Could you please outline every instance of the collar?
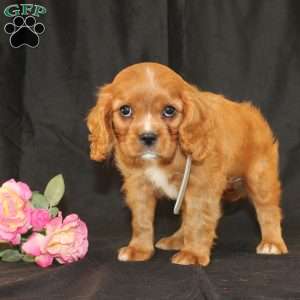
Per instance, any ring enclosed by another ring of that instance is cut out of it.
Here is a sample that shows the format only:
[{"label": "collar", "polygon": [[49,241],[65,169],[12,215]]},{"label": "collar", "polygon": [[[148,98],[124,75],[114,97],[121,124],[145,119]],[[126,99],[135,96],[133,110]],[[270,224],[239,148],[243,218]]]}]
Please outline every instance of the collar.
[{"label": "collar", "polygon": [[175,215],[179,214],[179,212],[181,208],[183,200],[185,194],[189,179],[190,175],[191,169],[192,160],[190,155],[188,156],[187,156],[184,173],[180,187],[177,197],[176,202],[174,207],[173,212]]}]

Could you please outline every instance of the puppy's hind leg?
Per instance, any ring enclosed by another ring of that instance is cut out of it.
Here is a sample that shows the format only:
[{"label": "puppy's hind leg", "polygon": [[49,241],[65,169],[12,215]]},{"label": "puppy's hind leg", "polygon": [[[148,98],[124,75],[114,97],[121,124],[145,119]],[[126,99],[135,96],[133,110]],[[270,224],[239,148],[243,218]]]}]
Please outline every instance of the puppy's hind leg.
[{"label": "puppy's hind leg", "polygon": [[179,250],[183,247],[184,243],[183,226],[182,224],[181,226],[175,233],[170,236],[163,238],[162,238],[157,242],[155,246],[160,249],[165,250]]},{"label": "puppy's hind leg", "polygon": [[287,247],[282,237],[281,226],[281,214],[280,201],[281,191],[280,182],[278,178],[277,163],[277,159],[271,160],[275,157],[268,158],[259,160],[252,165],[247,176],[247,184],[249,195],[253,202],[256,212],[261,231],[262,239],[255,251],[259,254],[284,254],[288,252]]}]

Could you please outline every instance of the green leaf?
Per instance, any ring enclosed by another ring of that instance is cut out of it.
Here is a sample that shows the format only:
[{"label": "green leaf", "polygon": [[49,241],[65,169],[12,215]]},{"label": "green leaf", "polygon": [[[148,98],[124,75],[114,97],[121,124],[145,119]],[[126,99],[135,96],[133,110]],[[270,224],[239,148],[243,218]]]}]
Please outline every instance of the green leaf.
[{"label": "green leaf", "polygon": [[0,259],[4,253],[8,250],[11,250],[12,248],[12,246],[10,244],[6,243],[0,243]]},{"label": "green leaf", "polygon": [[26,262],[30,263],[35,262],[35,257],[28,255],[23,255],[22,259],[25,263]]},{"label": "green leaf", "polygon": [[60,210],[56,207],[51,207],[49,211],[51,215],[51,217],[56,217],[59,211]]},{"label": "green leaf", "polygon": [[45,196],[38,192],[34,192],[32,195],[31,201],[34,208],[39,208],[48,209],[49,204]]},{"label": "green leaf", "polygon": [[50,205],[50,206],[54,206],[58,205],[64,194],[65,190],[65,186],[63,176],[60,174],[50,180],[45,189],[45,190],[44,194]]},{"label": "green leaf", "polygon": [[4,251],[3,251],[1,255],[2,259],[2,261],[7,262],[17,262],[21,260],[22,258],[22,254],[17,250],[8,249]]},{"label": "green leaf", "polygon": [[[35,194],[42,194],[38,191],[32,191],[32,196]],[[31,199],[32,199],[32,198],[31,197]]]},{"label": "green leaf", "polygon": [[7,243],[1,242],[0,245],[0,253],[4,250],[10,249],[11,247],[11,245]]},{"label": "green leaf", "polygon": [[0,258],[1,258],[7,249],[6,249],[2,251],[0,251]]}]

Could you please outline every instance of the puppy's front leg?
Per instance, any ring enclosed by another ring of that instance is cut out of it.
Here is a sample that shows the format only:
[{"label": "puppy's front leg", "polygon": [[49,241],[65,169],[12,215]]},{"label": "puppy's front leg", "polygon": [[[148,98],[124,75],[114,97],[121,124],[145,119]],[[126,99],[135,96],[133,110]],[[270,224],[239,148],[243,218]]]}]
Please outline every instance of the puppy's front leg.
[{"label": "puppy's front leg", "polygon": [[172,257],[172,263],[184,265],[198,264],[204,266],[208,265],[210,258],[210,253],[213,241],[215,237],[215,231],[220,214],[220,195],[213,193],[205,193],[205,192],[197,197],[194,195],[187,194],[185,200],[183,210],[184,247]]},{"label": "puppy's front leg", "polygon": [[129,178],[125,183],[124,188],[126,195],[126,201],[132,213],[132,237],[128,246],[119,249],[118,259],[121,261],[142,261],[147,260],[154,254],[153,235],[153,225],[156,203],[153,191],[146,183],[137,178]]}]

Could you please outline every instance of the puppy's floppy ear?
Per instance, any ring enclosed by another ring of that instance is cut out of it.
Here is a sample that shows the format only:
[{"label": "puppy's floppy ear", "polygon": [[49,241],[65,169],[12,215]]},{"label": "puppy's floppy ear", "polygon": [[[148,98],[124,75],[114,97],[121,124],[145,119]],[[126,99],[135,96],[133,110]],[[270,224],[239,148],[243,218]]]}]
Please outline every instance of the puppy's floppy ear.
[{"label": "puppy's floppy ear", "polygon": [[112,149],[113,145],[112,125],[111,120],[112,100],[111,85],[106,85],[99,89],[98,98],[96,105],[92,108],[87,117],[87,125],[90,132],[89,136],[90,146],[90,156],[92,160],[100,161],[105,159]]},{"label": "puppy's floppy ear", "polygon": [[210,150],[213,139],[212,138],[212,120],[210,111],[205,99],[201,98],[201,92],[196,88],[188,85],[182,92],[181,97],[183,102],[184,108],[183,107],[184,118],[182,123],[179,129],[179,139],[181,147],[186,154],[191,155],[193,160],[198,161],[202,161],[206,157]]}]

